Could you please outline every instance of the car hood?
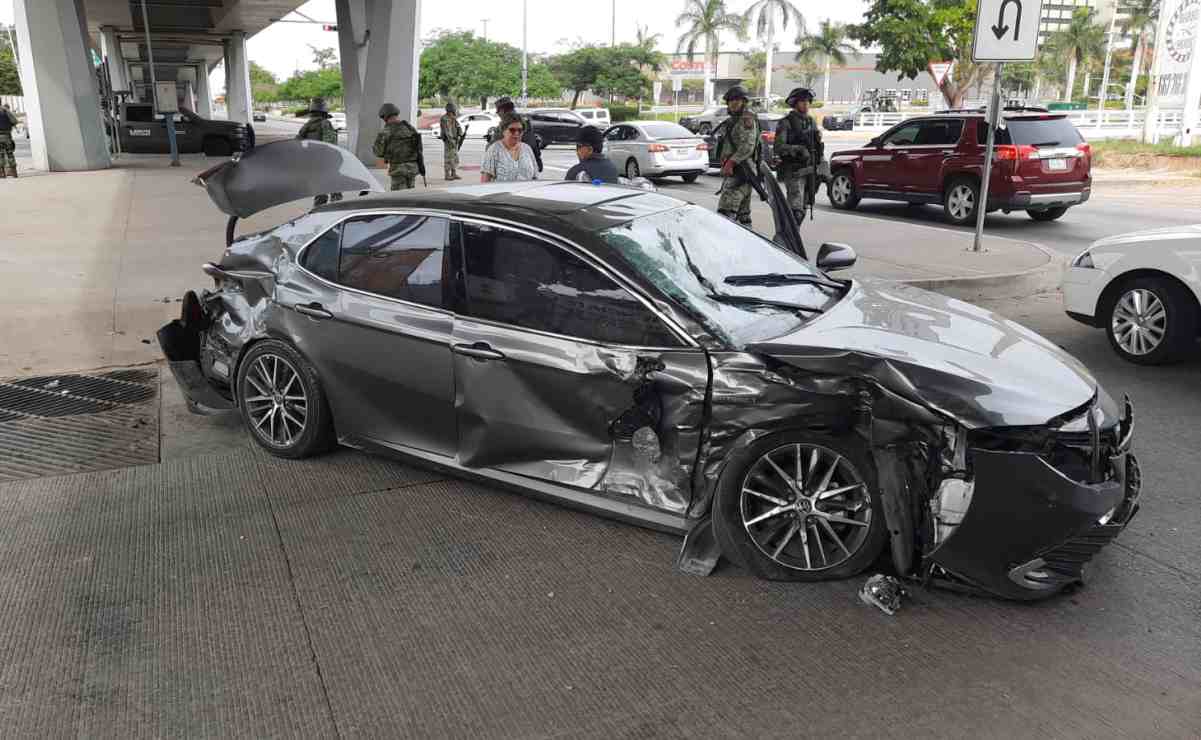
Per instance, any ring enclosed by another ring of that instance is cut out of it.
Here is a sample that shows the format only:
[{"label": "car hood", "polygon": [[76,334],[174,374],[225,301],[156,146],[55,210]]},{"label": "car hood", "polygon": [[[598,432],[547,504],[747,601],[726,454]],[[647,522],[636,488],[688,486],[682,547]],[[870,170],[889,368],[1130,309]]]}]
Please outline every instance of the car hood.
[{"label": "car hood", "polygon": [[205,188],[214,204],[227,215],[244,218],[277,205],[325,193],[371,191],[383,191],[382,186],[358,158],[348,151],[334,145],[318,141],[294,139],[274,142],[254,148],[237,159],[228,160],[198,175],[193,181]]},{"label": "car hood", "polygon": [[968,428],[1042,425],[1088,404],[1099,392],[1094,378],[1078,361],[1038,334],[986,310],[935,293],[894,284],[854,281],[845,297],[832,308],[793,333],[745,348],[814,373],[863,376],[911,401],[950,416]]},{"label": "car hood", "polygon": [[1196,239],[1201,240],[1201,223],[1192,225],[1175,226],[1144,230],[1126,233],[1103,238],[1093,243],[1090,248],[1106,247],[1143,242]]}]

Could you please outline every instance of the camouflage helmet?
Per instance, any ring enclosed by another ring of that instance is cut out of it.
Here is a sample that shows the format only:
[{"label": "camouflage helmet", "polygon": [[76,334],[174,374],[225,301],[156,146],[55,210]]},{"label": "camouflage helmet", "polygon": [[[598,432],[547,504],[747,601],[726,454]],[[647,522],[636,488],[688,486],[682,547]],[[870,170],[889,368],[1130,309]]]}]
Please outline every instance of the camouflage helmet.
[{"label": "camouflage helmet", "polygon": [[383,103],[379,110],[379,117],[385,120],[393,116],[400,116],[400,109],[394,103]]},{"label": "camouflage helmet", "polygon": [[496,100],[495,107],[498,111],[507,108],[515,108],[515,104],[510,96],[502,96]]},{"label": "camouflage helmet", "polygon": [[749,96],[744,88],[739,85],[734,85],[726,91],[723,97],[724,102],[728,103],[736,99],[749,100]]},{"label": "camouflage helmet", "polygon": [[447,101],[445,108],[446,112],[456,116],[458,112],[458,106],[452,101]]},{"label": "camouflage helmet", "polygon": [[319,113],[328,113],[328,107],[324,98],[316,97],[311,100],[309,111],[310,114]]},{"label": "camouflage helmet", "polygon": [[810,89],[803,87],[799,87],[792,90],[786,99],[786,104],[790,107],[794,106],[797,101],[803,100],[811,103],[815,98],[814,94]]}]

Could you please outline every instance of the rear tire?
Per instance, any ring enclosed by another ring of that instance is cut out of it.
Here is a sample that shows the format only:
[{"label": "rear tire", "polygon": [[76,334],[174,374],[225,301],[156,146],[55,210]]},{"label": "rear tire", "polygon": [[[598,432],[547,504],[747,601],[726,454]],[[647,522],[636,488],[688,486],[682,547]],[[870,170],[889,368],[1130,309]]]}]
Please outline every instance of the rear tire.
[{"label": "rear tire", "polygon": [[231,142],[227,139],[215,137],[211,137],[204,140],[202,146],[203,153],[207,156],[214,156],[219,157],[230,156],[233,150]]},{"label": "rear tire", "polygon": [[682,179],[684,183],[689,184],[695,183],[699,177],[699,173],[692,173],[690,174],[682,175]]},{"label": "rear tire", "polygon": [[1041,222],[1049,222],[1057,220],[1067,212],[1067,207],[1054,208],[1039,210],[1028,210],[1027,213],[1033,220]]},{"label": "rear tire", "polygon": [[1124,283],[1116,290],[1102,314],[1107,336],[1116,353],[1124,359],[1135,364],[1150,365],[1167,364],[1181,360],[1189,353],[1197,339],[1198,317],[1198,304],[1194,297],[1180,285],[1167,279],[1149,276],[1135,278]]},{"label": "rear tire", "polygon": [[635,159],[631,158],[626,163],[625,172],[627,179],[633,179],[641,176],[639,165]]},{"label": "rear tire", "polygon": [[865,445],[854,439],[804,430],[768,435],[732,455],[719,478],[713,506],[714,534],[725,556],[768,580],[813,581],[844,578],[860,573],[878,557],[885,544],[887,529],[879,496],[875,466]]},{"label": "rear tire", "polygon": [[703,136],[711,134],[712,129],[711,124],[706,122],[700,124],[697,129],[698,134]]},{"label": "rear tire", "polygon": [[834,173],[827,188],[827,197],[834,208],[842,210],[852,210],[856,208],[860,201],[852,174],[846,170],[841,170]]},{"label": "rear tire", "polygon": [[944,191],[943,205],[945,218],[951,223],[957,225],[965,225],[975,222],[979,201],[979,185],[972,179],[962,177],[951,180]]},{"label": "rear tire", "polygon": [[290,345],[278,340],[265,340],[252,346],[240,363],[237,376],[237,401],[247,428],[255,442],[272,455],[288,459],[299,459],[326,451],[334,444],[334,431],[328,401],[315,369]]}]

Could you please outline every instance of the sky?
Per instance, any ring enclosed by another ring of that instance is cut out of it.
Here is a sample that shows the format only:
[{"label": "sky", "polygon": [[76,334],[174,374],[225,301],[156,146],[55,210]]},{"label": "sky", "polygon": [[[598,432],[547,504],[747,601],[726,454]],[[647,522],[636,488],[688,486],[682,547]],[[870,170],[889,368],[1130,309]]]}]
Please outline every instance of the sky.
[{"label": "sky", "polygon": [[[672,23],[684,6],[684,0],[526,0],[528,4],[528,47],[531,53],[550,53],[561,51],[574,41],[608,43],[611,33],[611,21],[615,3],[617,40],[633,42],[638,25],[648,26],[651,32],[661,34],[660,51],[673,52],[680,32]],[[421,0],[421,36],[426,37],[437,29],[470,30],[482,35],[486,17],[488,38],[509,43],[520,48],[522,43],[522,3],[518,0]],[[337,48],[337,33],[325,32],[317,25],[276,23],[248,41],[250,58],[284,79],[295,71],[314,68],[308,45]],[[841,2],[794,0],[812,29],[825,18],[844,23],[861,21],[867,0],[845,0]],[[335,19],[334,0],[311,0],[298,9],[318,21],[333,23]],[[0,23],[13,23],[12,0],[0,0]],[[782,49],[793,48],[794,34],[791,30],[777,41]],[[752,0],[727,0],[731,10],[740,11],[751,4]],[[740,44],[732,37],[728,37],[721,48],[732,50],[748,47],[749,43]],[[218,90],[223,86],[223,80],[213,77]]]}]

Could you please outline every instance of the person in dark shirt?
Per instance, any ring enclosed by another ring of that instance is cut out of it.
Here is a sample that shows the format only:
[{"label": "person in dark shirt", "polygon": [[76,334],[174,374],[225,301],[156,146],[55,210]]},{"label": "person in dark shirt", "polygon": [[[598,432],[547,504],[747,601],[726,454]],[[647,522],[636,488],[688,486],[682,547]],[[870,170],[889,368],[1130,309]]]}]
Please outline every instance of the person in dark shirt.
[{"label": "person in dark shirt", "polygon": [[582,126],[577,137],[576,150],[580,162],[569,169],[565,177],[568,181],[581,180],[592,182],[599,181],[610,184],[619,184],[618,173],[614,164],[602,154],[603,148],[603,135],[600,129],[593,126]]}]

